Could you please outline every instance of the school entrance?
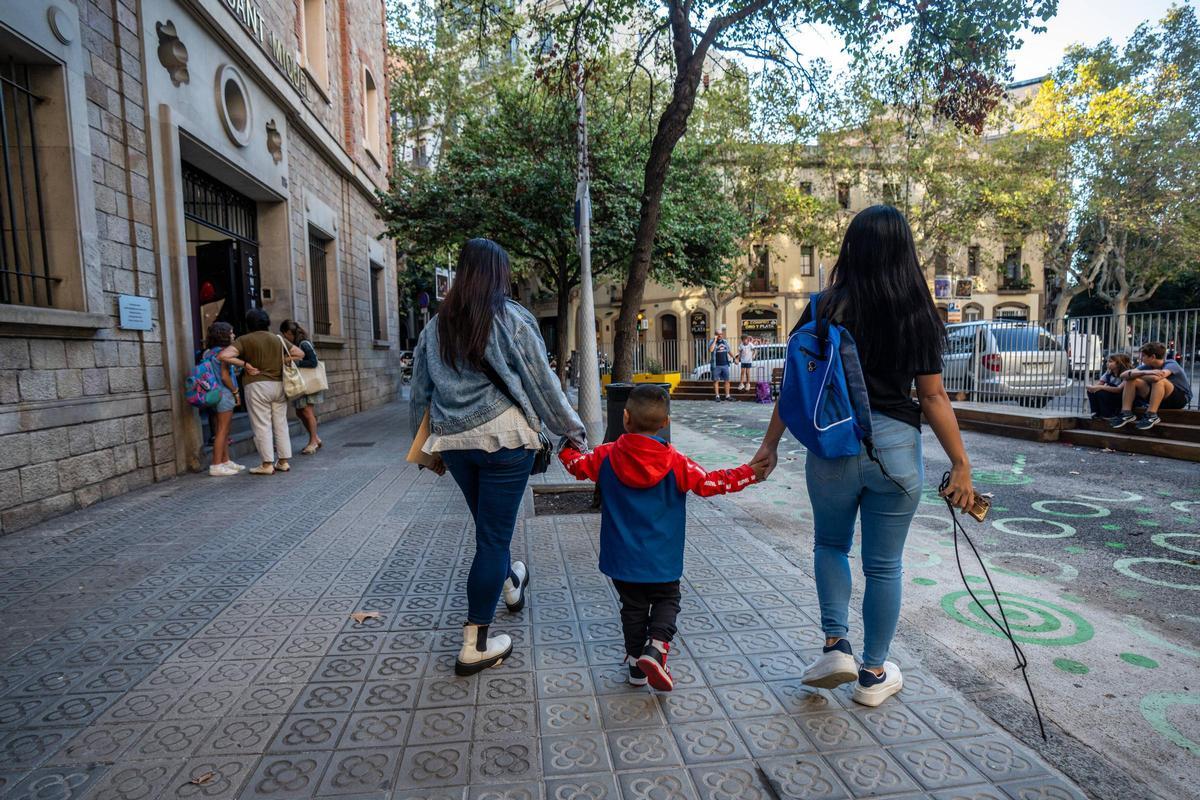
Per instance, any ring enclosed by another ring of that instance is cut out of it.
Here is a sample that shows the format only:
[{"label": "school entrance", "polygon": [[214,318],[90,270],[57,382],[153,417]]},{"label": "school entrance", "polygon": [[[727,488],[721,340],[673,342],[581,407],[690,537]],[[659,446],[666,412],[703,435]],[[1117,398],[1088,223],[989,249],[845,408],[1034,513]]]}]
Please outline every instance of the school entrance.
[{"label": "school entrance", "polygon": [[197,355],[202,352],[208,327],[215,321],[229,322],[237,335],[244,333],[244,317],[247,310],[261,305],[258,253],[257,207],[255,202],[184,161],[182,170],[188,275],[192,310],[192,338]]}]

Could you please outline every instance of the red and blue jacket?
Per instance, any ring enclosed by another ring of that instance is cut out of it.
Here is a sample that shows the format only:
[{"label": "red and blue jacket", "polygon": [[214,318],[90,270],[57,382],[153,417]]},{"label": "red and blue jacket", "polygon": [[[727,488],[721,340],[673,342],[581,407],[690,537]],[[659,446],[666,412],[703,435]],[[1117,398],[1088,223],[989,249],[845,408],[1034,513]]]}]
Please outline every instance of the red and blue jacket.
[{"label": "red and blue jacket", "polygon": [[750,465],[708,472],[658,437],[640,434],[624,434],[616,442],[603,444],[587,454],[568,447],[561,452],[560,459],[568,471],[578,479],[590,479],[600,486],[602,513],[599,568],[609,578],[636,583],[660,583],[678,580],[682,577],[686,518],[684,502],[689,491],[704,497],[739,491],[756,481]]}]

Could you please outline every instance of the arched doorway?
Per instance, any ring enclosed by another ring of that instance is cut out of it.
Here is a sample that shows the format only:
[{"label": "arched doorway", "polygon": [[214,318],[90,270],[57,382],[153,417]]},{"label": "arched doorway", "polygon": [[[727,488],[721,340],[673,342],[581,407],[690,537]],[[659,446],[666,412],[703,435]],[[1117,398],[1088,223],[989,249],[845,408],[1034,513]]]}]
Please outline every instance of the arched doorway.
[{"label": "arched doorway", "polygon": [[982,306],[977,303],[968,303],[963,306],[963,322],[970,322],[982,320],[984,311]]},{"label": "arched doorway", "polygon": [[659,345],[659,359],[665,372],[679,371],[678,317],[673,313],[664,313],[659,319],[660,340]]},{"label": "arched doorway", "polygon": [[994,318],[998,319],[1014,321],[1029,321],[1030,309],[1028,305],[1021,303],[1006,303],[995,307],[993,313]]}]

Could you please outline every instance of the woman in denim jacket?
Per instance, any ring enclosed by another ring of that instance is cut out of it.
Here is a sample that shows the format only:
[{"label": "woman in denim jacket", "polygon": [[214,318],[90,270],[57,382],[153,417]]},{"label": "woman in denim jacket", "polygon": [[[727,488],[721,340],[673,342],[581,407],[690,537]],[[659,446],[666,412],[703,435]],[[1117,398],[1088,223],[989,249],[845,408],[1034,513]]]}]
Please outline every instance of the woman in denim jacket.
[{"label": "woman in denim jacket", "polygon": [[[546,358],[546,348],[532,313],[507,298],[511,277],[508,255],[497,243],[486,239],[471,239],[461,249],[455,283],[420,336],[414,354],[410,415],[414,436],[427,410],[430,416],[430,433],[423,450],[440,458],[439,475],[448,470],[463,493],[476,527],[476,550],[468,578],[468,616],[455,673],[465,676],[499,664],[513,650],[510,636],[487,634],[501,592],[510,613],[523,609],[530,573],[524,562],[510,560],[510,544],[543,426],[581,446],[586,446],[584,426],[570,406]],[[507,390],[507,394],[495,385],[498,380]]]}]

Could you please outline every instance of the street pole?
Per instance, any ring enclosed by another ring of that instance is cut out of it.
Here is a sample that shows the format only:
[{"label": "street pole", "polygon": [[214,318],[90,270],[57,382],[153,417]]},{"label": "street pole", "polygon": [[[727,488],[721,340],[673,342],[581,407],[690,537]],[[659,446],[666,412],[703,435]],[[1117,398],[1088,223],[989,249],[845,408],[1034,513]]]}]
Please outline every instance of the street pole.
[{"label": "street pole", "polygon": [[577,134],[578,158],[576,208],[580,262],[580,309],[579,330],[577,330],[579,363],[578,411],[585,428],[589,445],[594,446],[602,442],[604,438],[600,397],[600,381],[596,343],[595,311],[590,252],[590,220],[591,216],[583,64],[579,63],[577,70]]}]

